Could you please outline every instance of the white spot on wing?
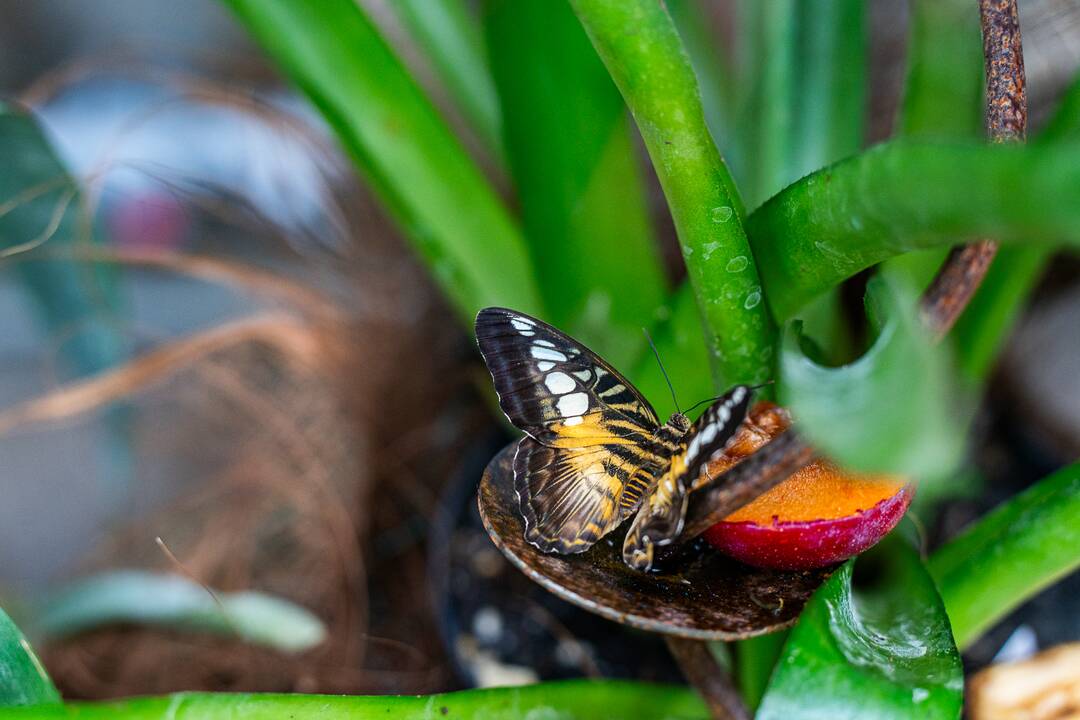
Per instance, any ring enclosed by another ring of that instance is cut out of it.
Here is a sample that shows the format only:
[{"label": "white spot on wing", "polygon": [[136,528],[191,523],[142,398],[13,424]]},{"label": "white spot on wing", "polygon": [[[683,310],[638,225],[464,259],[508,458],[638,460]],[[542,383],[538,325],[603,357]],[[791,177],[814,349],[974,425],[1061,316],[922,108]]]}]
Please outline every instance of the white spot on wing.
[{"label": "white spot on wing", "polygon": [[537,367],[540,372],[546,372],[550,370],[555,367],[555,363],[550,361],[542,361],[537,363]]},{"label": "white spot on wing", "polygon": [[547,360],[559,362],[563,362],[567,361],[567,357],[562,353],[556,350],[545,347],[539,347],[535,345],[531,349],[531,354],[533,358],[540,360]]},{"label": "white spot on wing", "polygon": [[718,423],[709,423],[700,434],[701,436],[701,444],[707,444],[713,441],[717,434],[718,430]]},{"label": "white spot on wing", "polygon": [[523,318],[512,318],[511,322],[514,328],[518,330],[529,330],[533,328],[534,324],[530,321]]},{"label": "white spot on wing", "polygon": [[589,370],[583,370],[572,373],[579,379],[584,382],[586,382],[590,380],[592,376],[592,372]]},{"label": "white spot on wing", "polygon": [[576,416],[567,418],[563,422],[564,426],[575,426],[580,424],[583,422],[583,418],[580,416]]},{"label": "white spot on wing", "polygon": [[572,391],[576,386],[575,382],[570,376],[562,372],[552,372],[545,377],[545,384],[549,391],[555,394],[562,395]]},{"label": "white spot on wing", "polygon": [[557,403],[557,407],[561,415],[566,418],[583,415],[588,409],[589,404],[588,397],[584,392],[577,392],[562,396]]},{"label": "white spot on wing", "polygon": [[550,348],[554,348],[556,346],[552,342],[545,340],[538,340],[534,341],[534,346],[538,346]]}]

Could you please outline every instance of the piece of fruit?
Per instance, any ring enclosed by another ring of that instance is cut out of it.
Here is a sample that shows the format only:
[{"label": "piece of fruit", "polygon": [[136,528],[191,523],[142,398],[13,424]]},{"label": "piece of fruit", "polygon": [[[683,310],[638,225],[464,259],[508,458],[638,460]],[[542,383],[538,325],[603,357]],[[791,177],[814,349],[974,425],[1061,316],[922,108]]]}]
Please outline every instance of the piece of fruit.
[{"label": "piece of fruit", "polygon": [[[714,547],[744,563],[760,567],[794,570],[826,566],[860,553],[875,544],[897,524],[910,504],[914,492],[904,479],[895,476],[856,474],[844,471],[826,459],[810,464],[705,532],[704,536]],[[708,475],[714,478],[725,472],[787,428],[791,421],[787,412],[774,404],[762,402],[753,408],[748,419],[724,453],[709,464]]]}]

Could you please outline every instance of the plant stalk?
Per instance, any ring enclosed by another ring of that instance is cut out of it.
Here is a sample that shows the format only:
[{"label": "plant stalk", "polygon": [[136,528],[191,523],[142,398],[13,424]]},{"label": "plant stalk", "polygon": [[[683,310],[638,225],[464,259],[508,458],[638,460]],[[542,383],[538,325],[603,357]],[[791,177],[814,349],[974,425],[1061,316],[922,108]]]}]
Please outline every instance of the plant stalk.
[{"label": "plant stalk", "polygon": [[[987,84],[986,120],[989,137],[993,142],[1022,141],[1026,133],[1027,105],[1021,34],[1016,0],[979,0]],[[995,240],[983,239],[953,249],[924,295],[922,305],[923,321],[938,339],[948,333],[978,288],[997,252],[998,244]]]}]

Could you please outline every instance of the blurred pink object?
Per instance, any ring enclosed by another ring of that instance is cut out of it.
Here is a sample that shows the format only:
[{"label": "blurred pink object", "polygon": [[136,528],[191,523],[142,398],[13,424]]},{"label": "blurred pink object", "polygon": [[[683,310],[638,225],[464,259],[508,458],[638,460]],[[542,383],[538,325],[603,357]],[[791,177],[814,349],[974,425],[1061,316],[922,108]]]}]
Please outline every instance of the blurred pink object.
[{"label": "blurred pink object", "polygon": [[108,223],[114,243],[120,248],[127,249],[172,251],[178,250],[184,241],[189,225],[187,214],[179,201],[170,194],[162,192],[149,192],[128,197],[111,208]]}]

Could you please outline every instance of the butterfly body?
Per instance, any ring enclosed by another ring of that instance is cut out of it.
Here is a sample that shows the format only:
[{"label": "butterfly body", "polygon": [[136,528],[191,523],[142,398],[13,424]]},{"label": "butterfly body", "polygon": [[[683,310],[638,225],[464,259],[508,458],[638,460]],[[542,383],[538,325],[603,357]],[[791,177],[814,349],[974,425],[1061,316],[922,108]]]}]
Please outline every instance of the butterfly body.
[{"label": "butterfly body", "polygon": [[477,315],[476,338],[494,381],[501,408],[513,424],[527,434],[519,442],[514,461],[515,488],[525,525],[525,539],[543,551],[567,554],[584,551],[630,516],[636,514],[624,541],[623,556],[628,565],[645,571],[651,566],[654,547],[672,542],[681,530],[690,488],[709,458],[722,450],[747,413],[750,390],[739,385],[709,407],[695,423],[679,412],[662,424],[653,408],[620,373],[581,344],[542,321],[511,310],[487,307]]}]

